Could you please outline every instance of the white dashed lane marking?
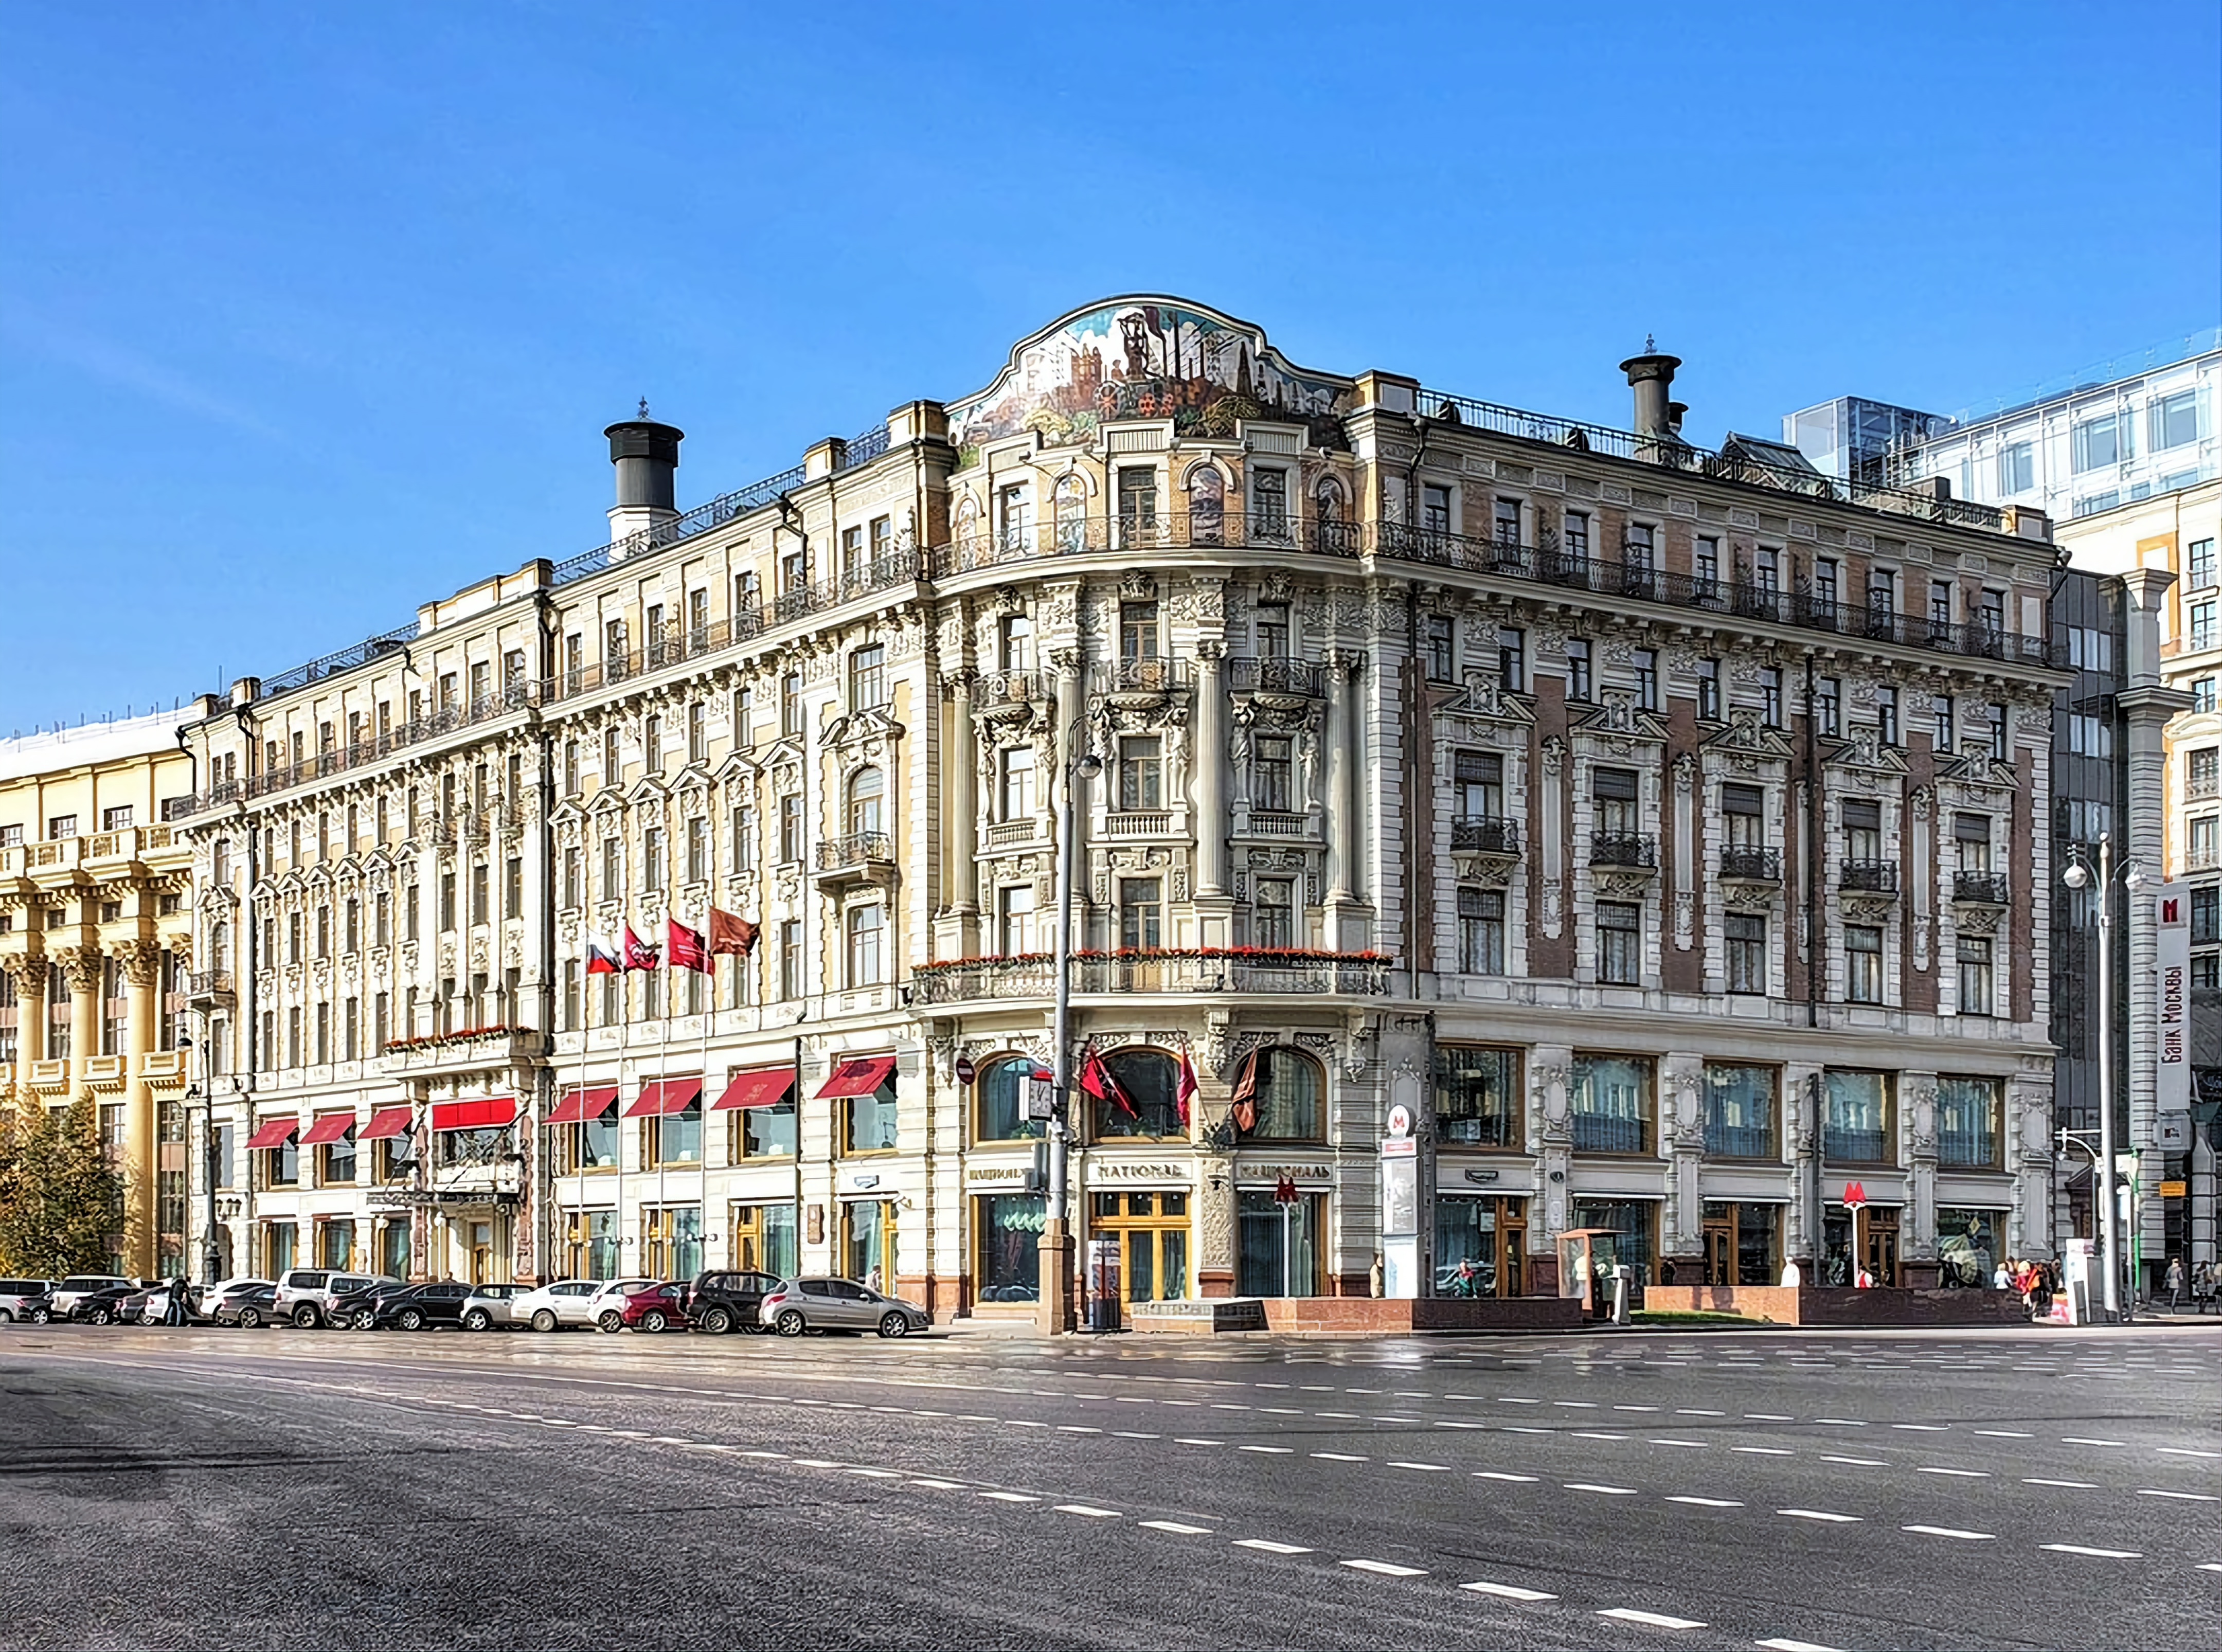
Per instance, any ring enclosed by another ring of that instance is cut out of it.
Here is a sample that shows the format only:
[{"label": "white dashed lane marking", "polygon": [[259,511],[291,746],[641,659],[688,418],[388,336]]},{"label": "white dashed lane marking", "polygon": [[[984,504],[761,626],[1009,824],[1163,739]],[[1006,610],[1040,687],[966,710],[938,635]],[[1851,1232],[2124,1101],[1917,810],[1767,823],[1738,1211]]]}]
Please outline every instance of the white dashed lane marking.
[{"label": "white dashed lane marking", "polygon": [[1772,1638],[1757,1641],[1754,1644],[1771,1652],[1840,1652],[1839,1649],[1790,1638]]},{"label": "white dashed lane marking", "polygon": [[2207,1502],[2222,1501],[2222,1496],[2187,1492],[2176,1491],[2140,1488],[2136,1494],[2142,1496],[2181,1500]]},{"label": "white dashed lane marking", "polygon": [[1167,1520],[1149,1520],[1138,1523],[1145,1529],[1161,1531],[1175,1535],[1189,1536],[1212,1535],[1214,1529]]},{"label": "white dashed lane marking", "polygon": [[2072,1489],[2097,1489],[2096,1483],[2082,1482],[2049,1479],[2024,1478],[2021,1483],[2027,1485]]},{"label": "white dashed lane marking", "polygon": [[1315,1452],[1309,1454],[1315,1459],[1346,1462],[1362,1462],[1369,1460],[1367,1457],[1359,1454],[1329,1452]]},{"label": "white dashed lane marking", "polygon": [[1612,1608],[1600,1611],[1595,1615],[1604,1617],[1667,1630],[1692,1630],[1708,1626],[1703,1621],[1691,1620],[1629,1608]]},{"label": "white dashed lane marking", "polygon": [[1919,1524],[1910,1524],[1900,1527],[1903,1531],[1948,1539],[1970,1541],[1994,1541],[1994,1535],[1968,1530]]},{"label": "white dashed lane marking", "polygon": [[1851,1515],[1813,1510],[1788,1508],[1775,1511],[1779,1516],[1811,1520],[1819,1522],[1840,1523],[1861,1523],[1863,1517]]},{"label": "white dashed lane marking", "polygon": [[1053,1504],[1057,1511],[1088,1518],[1122,1518],[1120,1511],[1078,1504]]},{"label": "white dashed lane marking", "polygon": [[1474,1581],[1459,1585],[1462,1590],[1523,1603],[1535,1603],[1559,1599],[1558,1596],[1553,1593],[1488,1581]]},{"label": "white dashed lane marking", "polygon": [[1034,1504],[1042,1501],[1040,1498],[1033,1495],[999,1491],[991,1491],[980,1493],[983,1498],[1013,1504]]},{"label": "white dashed lane marking", "polygon": [[1745,1506],[1741,1501],[1708,1498],[1692,1495],[1676,1495],[1666,1498],[1669,1502],[1696,1506],[1716,1508],[1740,1508]]},{"label": "white dashed lane marking", "polygon": [[1367,1559],[1350,1559],[1340,1562],[1344,1567],[1382,1575],[1400,1578],[1424,1577],[1427,1573],[1423,1568],[1412,1567]]},{"label": "white dashed lane marking", "polygon": [[1308,1547],[1287,1544],[1264,1539],[1233,1540],[1233,1546],[1240,1547],[1285,1556],[1308,1554],[1315,1552]]},{"label": "white dashed lane marking", "polygon": [[1637,1495],[1635,1489],[1591,1483],[1566,1483],[1565,1489],[1582,1492],[1616,1496]]},{"label": "white dashed lane marking", "polygon": [[1497,1471],[1472,1471],[1472,1477],[1510,1483],[1538,1484],[1538,1477]]},{"label": "white dashed lane marking", "polygon": [[2102,1548],[2071,1544],[2052,1543],[2039,1546],[2047,1551],[2088,1557],[2131,1560],[2143,1558],[2141,1552]]}]

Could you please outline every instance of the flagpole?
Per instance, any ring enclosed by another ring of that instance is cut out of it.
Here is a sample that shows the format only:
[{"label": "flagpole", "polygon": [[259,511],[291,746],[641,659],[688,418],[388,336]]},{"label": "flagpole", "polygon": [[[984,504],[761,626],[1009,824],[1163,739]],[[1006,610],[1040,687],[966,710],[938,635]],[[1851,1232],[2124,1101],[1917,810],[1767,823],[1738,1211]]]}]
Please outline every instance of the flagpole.
[{"label": "flagpole", "polygon": [[620,1040],[618,1079],[618,1140],[617,1146],[618,1174],[616,1203],[617,1250],[614,1279],[626,1277],[623,1267],[624,1245],[627,1240],[627,1215],[625,1202],[627,1134],[624,1127],[628,1115],[625,1102],[625,1071],[630,1044],[630,971],[621,956],[618,967]]},{"label": "flagpole", "polygon": [[706,916],[699,943],[699,952],[705,968],[698,972],[704,979],[701,1023],[701,1058],[703,1071],[703,1090],[698,1102],[701,1115],[698,1152],[700,1186],[699,1222],[700,1228],[698,1272],[706,1270],[709,1215],[707,1167],[709,1128],[708,1115],[710,1111],[708,1054],[712,1019],[715,1011],[715,955],[708,951],[708,926]]}]

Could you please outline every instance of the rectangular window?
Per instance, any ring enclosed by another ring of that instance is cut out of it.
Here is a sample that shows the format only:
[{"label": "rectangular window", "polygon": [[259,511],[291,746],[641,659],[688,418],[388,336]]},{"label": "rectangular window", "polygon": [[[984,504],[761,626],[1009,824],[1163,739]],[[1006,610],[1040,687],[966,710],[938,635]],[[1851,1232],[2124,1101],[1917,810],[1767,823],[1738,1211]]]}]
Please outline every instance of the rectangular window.
[{"label": "rectangular window", "polygon": [[1162,946],[1163,895],[1160,878],[1123,878],[1119,884],[1119,908],[1120,946],[1129,950],[1153,950]]},{"label": "rectangular window", "polygon": [[1512,693],[1526,692],[1525,632],[1522,628],[1505,626],[1498,630],[1498,683],[1502,691]]},{"label": "rectangular window", "polygon": [[2210,675],[2193,680],[2191,691],[2194,700],[2193,711],[2211,713],[2218,709],[2217,679]]},{"label": "rectangular window", "polygon": [[2034,449],[2032,443],[2024,442],[2005,446],[1999,454],[1999,490],[2002,495],[2012,496],[2031,491],[2034,487]]},{"label": "rectangular window", "polygon": [[1764,667],[1758,673],[1761,696],[1762,719],[1767,726],[1779,729],[1784,725],[1784,703],[1782,670],[1776,667]]},{"label": "rectangular window", "polygon": [[1632,651],[1637,708],[1650,712],[1660,710],[1657,652],[1650,649],[1637,649]]},{"label": "rectangular window", "polygon": [[1494,502],[1494,527],[1496,542],[1501,546],[1516,547],[1522,543],[1522,503],[1516,499],[1497,498]]},{"label": "rectangular window", "polygon": [[690,818],[687,824],[686,876],[687,883],[697,883],[706,882],[710,875],[709,822],[706,818]]},{"label": "rectangular window", "polygon": [[1961,936],[1956,942],[1959,995],[1958,1011],[1962,1015],[1988,1016],[1993,1013],[1993,940],[1987,937]]},{"label": "rectangular window", "polygon": [[1158,515],[1158,480],[1155,467],[1121,467],[1117,474],[1117,502],[1123,544],[1148,544],[1153,541]]},{"label": "rectangular window", "polygon": [[1152,811],[1163,808],[1163,773],[1160,737],[1154,736],[1127,736],[1121,741],[1120,769],[1120,807],[1124,812]]},{"label": "rectangular window", "polygon": [[782,737],[799,737],[803,733],[802,681],[800,674],[790,672],[783,675],[780,682],[780,708]]},{"label": "rectangular window", "polygon": [[1730,994],[1763,996],[1769,990],[1766,951],[1767,920],[1764,915],[1731,913],[1724,916],[1728,990]]},{"label": "rectangular window", "polygon": [[1278,539],[1286,537],[1288,522],[1287,506],[1289,475],[1284,468],[1261,468],[1253,472],[1252,481],[1253,506],[1252,530],[1262,537]]},{"label": "rectangular window", "polygon": [[1294,811],[1293,762],[1293,741],[1286,736],[1260,737],[1254,741],[1252,781],[1252,803],[1257,810],[1285,813]]},{"label": "rectangular window", "polygon": [[1455,623],[1449,616],[1430,615],[1425,619],[1423,641],[1425,671],[1429,681],[1448,683],[1456,680]]},{"label": "rectangular window", "polygon": [[643,868],[642,889],[646,895],[659,892],[665,887],[666,874],[664,834],[661,828],[650,826],[644,831],[643,840]]},{"label": "rectangular window", "polygon": [[1813,565],[1813,595],[1817,610],[1824,618],[1832,617],[1839,601],[1840,589],[1840,565],[1834,558],[1817,558]]},{"label": "rectangular window", "polygon": [[1503,759],[1500,754],[1461,751],[1453,755],[1453,803],[1455,818],[1464,820],[1500,820],[1504,814]]},{"label": "rectangular window", "polygon": [[1505,895],[1501,891],[1461,887],[1458,891],[1458,951],[1459,969],[1469,974],[1503,975],[1505,971]]},{"label": "rectangular window", "polygon": [[1697,597],[1699,600],[1717,599],[1719,594],[1720,542],[1717,536],[1700,536],[1694,541],[1692,569]]},{"label": "rectangular window", "polygon": [[1261,878],[1257,882],[1254,908],[1254,944],[1263,948],[1290,951],[1297,945],[1293,880],[1279,878]]},{"label": "rectangular window", "polygon": [[1577,1053],[1573,1058],[1569,1102],[1572,1145],[1579,1153],[1644,1153],[1652,1150],[1653,1067],[1646,1058]]},{"label": "rectangular window", "polygon": [[[892,1082],[869,1095],[851,1097],[840,1103],[843,1115],[842,1149],[844,1156],[894,1151],[898,1146],[898,1108]],[[864,1208],[876,1213],[878,1206],[869,1206]]]},{"label": "rectangular window", "polygon": [[489,921],[490,868],[482,862],[472,866],[470,883],[470,920],[474,925],[482,925]]},{"label": "rectangular window", "polygon": [[2074,470],[2079,474],[2125,462],[2134,456],[2133,425],[2128,412],[2117,410],[2076,424],[2072,431],[2072,462]]},{"label": "rectangular window", "polygon": [[729,853],[729,865],[731,872],[736,874],[753,870],[755,864],[756,838],[756,811],[752,805],[736,807],[731,813],[730,831],[731,840]]},{"label": "rectangular window", "polygon": [[1839,738],[1841,734],[1841,680],[1831,677],[1816,679],[1813,708],[1817,734],[1828,738]]},{"label": "rectangular window", "polygon": [[780,799],[780,862],[789,864],[800,863],[803,853],[803,801],[800,796],[790,795]]},{"label": "rectangular window", "polygon": [[1640,788],[1636,770],[1602,767],[1592,770],[1592,794],[1595,805],[1595,824],[1597,835],[1608,837],[1634,836],[1640,829]]},{"label": "rectangular window", "polygon": [[1634,903],[1600,901],[1597,906],[1597,980],[1607,984],[1636,985],[1641,983],[1641,907]]},{"label": "rectangular window", "polygon": [[1696,714],[1700,720],[1718,721],[1721,718],[1721,700],[1719,663],[1717,659],[1704,658],[1697,662],[1697,701]]},{"label": "rectangular window", "polygon": [[1895,1159],[1892,1076],[1885,1072],[1829,1069],[1824,1077],[1823,1156],[1832,1163],[1886,1164]]},{"label": "rectangular window", "polygon": [[1007,672],[1031,671],[1033,655],[1031,618],[1025,615],[1007,615],[999,624],[999,646],[1000,669]]},{"label": "rectangular window", "polygon": [[1001,888],[997,894],[998,950],[1003,957],[1026,956],[1039,951],[1036,917],[1036,889],[1031,883]]},{"label": "rectangular window", "polygon": [[1444,1043],[1436,1048],[1434,1079],[1435,1120],[1440,1141],[1446,1146],[1516,1151],[1525,1146],[1522,1102],[1522,1056],[1516,1049]]},{"label": "rectangular window", "polygon": [[1707,1157],[1740,1159],[1771,1159],[1777,1156],[1778,1070],[1766,1065],[1707,1062],[1704,1071],[1704,1149]]},{"label": "rectangular window", "polygon": [[1879,687],[1876,691],[1877,726],[1879,738],[1882,744],[1896,748],[1899,744],[1898,690],[1892,687]]},{"label": "rectangular window", "polygon": [[2222,888],[2210,885],[2190,890],[2189,925],[2191,945],[2210,945],[2222,942]]},{"label": "rectangular window", "polygon": [[1421,525],[1424,533],[1433,537],[1447,537],[1453,531],[1453,516],[1450,488],[1445,485],[1422,484],[1421,490]]},{"label": "rectangular window", "polygon": [[2216,582],[2216,542],[2212,537],[2190,542],[2186,553],[2186,586],[2194,588],[2213,587]]},{"label": "rectangular window", "polygon": [[1160,656],[1160,635],[1158,606],[1155,601],[1135,600],[1120,603],[1119,609],[1119,631],[1121,662],[1154,661]]},{"label": "rectangular window", "polygon": [[1955,701],[1949,694],[1940,694],[1932,698],[1933,728],[1932,743],[1934,751],[1941,756],[1948,756],[1955,752]]},{"label": "rectangular window", "polygon": [[1593,698],[1591,646],[1586,639],[1569,638],[1565,644],[1566,665],[1566,697],[1570,702],[1586,703]]},{"label": "rectangular window", "polygon": [[858,712],[882,707],[888,700],[885,646],[875,644],[856,650],[850,661],[851,711]]},{"label": "rectangular window", "polygon": [[600,899],[606,902],[619,901],[623,895],[623,851],[621,839],[613,837],[602,839],[600,846]]},{"label": "rectangular window", "polygon": [[1004,748],[999,754],[998,819],[1006,823],[1032,821],[1037,814],[1036,755],[1031,744]]},{"label": "rectangular window", "polygon": [[803,964],[801,925],[799,920],[789,919],[781,921],[779,931],[779,955],[781,997],[790,1000],[801,996],[803,990]]},{"label": "rectangular window", "polygon": [[1590,557],[1591,537],[1591,518],[1585,512],[1568,511],[1564,518],[1564,545],[1567,557],[1585,562]]},{"label": "rectangular window", "polygon": [[2187,389],[2155,399],[2149,405],[2149,446],[2156,452],[2190,444],[2199,438],[2198,391]]},{"label": "rectangular window", "polygon": [[1882,1001],[1882,930],[1877,927],[1848,926],[1844,931],[1847,1000],[1858,1004],[1880,1004]]},{"label": "rectangular window", "polygon": [[852,989],[883,985],[885,979],[886,908],[876,902],[851,909],[846,918],[848,986]]}]

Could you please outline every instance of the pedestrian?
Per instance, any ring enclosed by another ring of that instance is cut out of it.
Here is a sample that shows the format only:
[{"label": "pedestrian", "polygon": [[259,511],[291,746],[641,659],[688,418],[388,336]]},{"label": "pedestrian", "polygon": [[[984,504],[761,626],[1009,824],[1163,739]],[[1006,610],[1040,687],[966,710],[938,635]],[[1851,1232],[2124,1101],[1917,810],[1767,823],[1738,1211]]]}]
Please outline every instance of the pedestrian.
[{"label": "pedestrian", "polygon": [[2181,1308],[2185,1283],[2185,1271],[2180,1256],[2169,1259],[2163,1278],[2163,1284],[2169,1295],[2169,1309],[2172,1313]]},{"label": "pedestrian", "polygon": [[1857,1272],[1855,1281],[1855,1289],[1865,1290],[1874,1288],[1874,1277],[1865,1266],[1861,1266]]},{"label": "pedestrian", "polygon": [[1453,1294],[1458,1297],[1470,1298],[1476,1295],[1476,1271],[1472,1258],[1461,1258],[1457,1269],[1453,1285]]},{"label": "pedestrian", "polygon": [[876,1265],[869,1271],[865,1283],[868,1288],[876,1294],[883,1290],[882,1268]]},{"label": "pedestrian", "polygon": [[2002,1259],[1997,1266],[1993,1280],[1993,1288],[2001,1291],[2007,1290],[2013,1285],[2016,1276],[2015,1265],[2010,1260]]},{"label": "pedestrian", "polygon": [[181,1277],[172,1279],[168,1284],[164,1322],[167,1326],[183,1327],[187,1322],[187,1282]]}]

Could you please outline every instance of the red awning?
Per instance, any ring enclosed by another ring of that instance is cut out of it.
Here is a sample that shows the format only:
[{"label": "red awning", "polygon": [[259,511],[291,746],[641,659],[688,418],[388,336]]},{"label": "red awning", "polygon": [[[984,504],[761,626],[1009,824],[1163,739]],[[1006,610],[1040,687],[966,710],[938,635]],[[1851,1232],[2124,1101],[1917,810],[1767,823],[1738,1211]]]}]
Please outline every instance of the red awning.
[{"label": "red awning", "polygon": [[432,1128],[436,1133],[505,1126],[513,1122],[518,1109],[515,1098],[510,1096],[497,1096],[435,1104],[432,1110]]},{"label": "red awning", "polygon": [[682,1111],[699,1098],[703,1088],[703,1079],[700,1077],[653,1081],[644,1085],[638,1099],[625,1113],[625,1117],[662,1116]]},{"label": "red awning", "polygon": [[793,1092],[794,1071],[790,1065],[737,1073],[712,1110],[720,1110],[776,1106],[786,1102]]},{"label": "red awning", "polygon": [[831,1077],[817,1094],[818,1099],[837,1099],[867,1096],[877,1090],[894,1072],[896,1059],[892,1054],[844,1058],[836,1066]]},{"label": "red awning", "polygon": [[248,1140],[247,1146],[249,1150],[267,1150],[279,1147],[293,1138],[299,1127],[298,1117],[286,1116],[269,1119],[262,1122]]},{"label": "red awning", "polygon": [[550,1125],[579,1123],[599,1119],[615,1104],[619,1092],[617,1086],[602,1087],[575,1087],[565,1091],[546,1121]]},{"label": "red awning", "polygon": [[412,1108],[405,1105],[375,1109],[368,1124],[357,1133],[357,1142],[392,1139],[407,1134],[411,1129],[412,1120]]},{"label": "red awning", "polygon": [[355,1116],[351,1112],[330,1114],[318,1116],[301,1137],[299,1145],[305,1146],[332,1144],[344,1140],[355,1123]]}]

